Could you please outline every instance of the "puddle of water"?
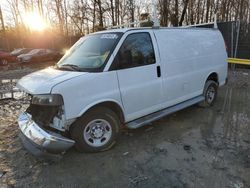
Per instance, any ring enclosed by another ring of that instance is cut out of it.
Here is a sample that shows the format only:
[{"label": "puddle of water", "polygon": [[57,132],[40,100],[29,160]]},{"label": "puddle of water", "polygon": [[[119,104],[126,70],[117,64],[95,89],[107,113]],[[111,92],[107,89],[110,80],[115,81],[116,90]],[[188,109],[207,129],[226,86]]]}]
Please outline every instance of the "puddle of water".
[{"label": "puddle of water", "polygon": [[27,97],[27,94],[23,92],[19,91],[15,92],[10,92],[4,93],[0,93],[0,100],[3,99],[11,98],[14,99],[18,99],[16,100],[21,99]]},{"label": "puddle of water", "polygon": [[22,99],[28,97],[28,94],[24,92],[18,91],[19,92],[14,92],[14,99]]},{"label": "puddle of water", "polygon": [[11,83],[15,83],[19,80],[15,79],[5,79],[1,80],[2,85],[3,84]]},{"label": "puddle of water", "polygon": [[11,93],[3,93],[5,94],[0,94],[0,99],[13,98]]},{"label": "puddle of water", "polygon": [[5,80],[1,80],[2,85],[3,84],[6,83],[10,83],[12,81],[8,79],[3,79]]},{"label": "puddle of water", "polygon": [[0,81],[0,85],[14,84],[16,84],[18,80],[19,79],[3,79],[1,80]]},{"label": "puddle of water", "polygon": [[27,97],[27,95],[26,93],[21,91],[16,87],[16,82],[17,84],[18,79],[3,79],[1,80],[0,81],[0,86],[2,87],[0,91],[0,100],[3,99],[10,99],[8,98],[14,99],[18,99],[16,100],[22,99]]},{"label": "puddle of water", "polygon": [[15,83],[19,80],[17,79],[3,79],[2,78],[1,83],[8,83],[13,82]]}]

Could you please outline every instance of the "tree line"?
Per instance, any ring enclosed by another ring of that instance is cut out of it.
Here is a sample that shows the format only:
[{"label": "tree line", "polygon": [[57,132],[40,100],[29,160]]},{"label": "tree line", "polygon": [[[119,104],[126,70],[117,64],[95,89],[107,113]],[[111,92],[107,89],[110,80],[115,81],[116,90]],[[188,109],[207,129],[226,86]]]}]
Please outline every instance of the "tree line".
[{"label": "tree line", "polygon": [[[75,0],[71,1],[65,0],[6,0],[6,4],[0,6],[0,43],[4,43],[3,38],[9,38],[10,41],[16,39],[20,40],[21,45],[30,40],[30,35],[35,32],[30,30],[25,24],[24,13],[36,11],[50,26],[46,31],[46,34],[39,33],[39,36],[50,38],[56,38],[63,43],[72,43],[78,37],[93,32],[106,29],[108,27],[141,20],[152,18],[152,9],[153,1],[149,0]],[[190,25],[211,22],[214,20],[214,15],[216,12],[218,22],[241,20],[241,22],[250,23],[250,0],[156,0],[156,10],[161,26],[177,26]],[[54,41],[56,44],[58,41]]]}]

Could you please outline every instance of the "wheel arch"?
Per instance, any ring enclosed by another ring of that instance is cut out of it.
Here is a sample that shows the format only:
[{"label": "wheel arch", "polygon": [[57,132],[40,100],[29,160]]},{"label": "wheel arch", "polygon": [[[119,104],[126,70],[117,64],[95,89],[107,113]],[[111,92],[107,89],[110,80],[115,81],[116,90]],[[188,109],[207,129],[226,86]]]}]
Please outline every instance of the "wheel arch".
[{"label": "wheel arch", "polygon": [[116,102],[118,101],[107,99],[109,100],[104,100],[98,101],[89,105],[82,110],[79,115],[78,118],[82,116],[88,112],[89,111],[97,107],[106,107],[112,110],[113,112],[117,114],[122,124],[123,123],[125,122],[125,118],[124,111],[121,104],[118,103],[120,102]]},{"label": "wheel arch", "polygon": [[217,72],[213,71],[214,72],[210,72],[207,77],[204,84],[209,80],[215,81],[219,86],[219,77]]}]

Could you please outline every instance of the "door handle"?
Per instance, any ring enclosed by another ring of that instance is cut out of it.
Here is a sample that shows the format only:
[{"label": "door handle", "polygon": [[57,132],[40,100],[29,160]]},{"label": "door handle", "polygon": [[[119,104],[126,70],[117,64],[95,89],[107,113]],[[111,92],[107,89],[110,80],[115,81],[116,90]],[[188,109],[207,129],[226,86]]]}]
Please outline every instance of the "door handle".
[{"label": "door handle", "polygon": [[160,66],[157,66],[157,76],[160,77],[161,77],[161,70]]}]

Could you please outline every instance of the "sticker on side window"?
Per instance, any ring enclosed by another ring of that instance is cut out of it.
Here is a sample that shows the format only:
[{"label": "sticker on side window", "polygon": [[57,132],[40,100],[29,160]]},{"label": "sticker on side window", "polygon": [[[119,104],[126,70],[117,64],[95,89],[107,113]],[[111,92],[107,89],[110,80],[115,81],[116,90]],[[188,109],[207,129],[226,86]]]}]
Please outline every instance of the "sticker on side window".
[{"label": "sticker on side window", "polygon": [[117,34],[103,34],[103,36],[102,34],[100,38],[103,39],[117,39],[118,38]]}]

